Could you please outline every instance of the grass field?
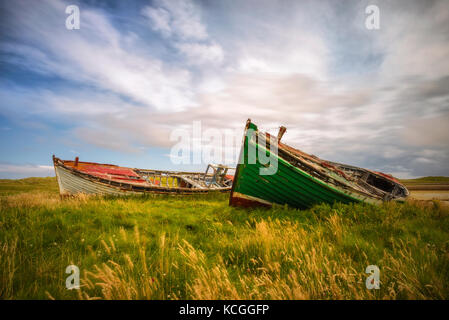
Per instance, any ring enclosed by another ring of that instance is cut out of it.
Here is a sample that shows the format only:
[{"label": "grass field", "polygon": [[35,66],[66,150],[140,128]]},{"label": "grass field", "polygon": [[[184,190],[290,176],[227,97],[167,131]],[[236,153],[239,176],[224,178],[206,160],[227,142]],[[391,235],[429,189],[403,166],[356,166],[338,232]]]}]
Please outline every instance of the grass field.
[{"label": "grass field", "polygon": [[[243,210],[228,207],[228,194],[182,197],[171,196],[118,198],[82,197],[60,200],[55,178],[31,178],[17,181],[0,180],[0,298],[5,299],[305,299],[449,299],[449,208],[441,205],[439,201],[396,203],[387,203],[377,207],[369,205],[320,205],[304,211],[277,206],[272,209]],[[81,272],[81,290],[69,290],[65,289],[66,267],[71,264],[77,265]],[[365,286],[367,265],[379,265],[381,286],[379,290],[368,290]]]},{"label": "grass field", "polygon": [[449,184],[449,177],[441,176],[427,176],[429,177],[425,177],[413,179],[403,179],[400,181],[407,185],[418,184]]}]

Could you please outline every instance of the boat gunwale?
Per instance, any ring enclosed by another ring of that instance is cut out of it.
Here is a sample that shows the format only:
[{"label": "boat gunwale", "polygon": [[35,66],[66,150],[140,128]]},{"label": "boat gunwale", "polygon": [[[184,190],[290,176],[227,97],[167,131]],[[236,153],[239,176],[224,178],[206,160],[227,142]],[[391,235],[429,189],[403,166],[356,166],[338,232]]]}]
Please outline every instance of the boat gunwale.
[{"label": "boat gunwale", "polygon": [[[55,167],[61,167],[73,174],[77,176],[90,181],[94,183],[98,183],[124,192],[145,193],[172,194],[188,194],[207,193],[211,191],[225,192],[230,191],[232,187],[207,188],[202,189],[193,187],[191,188],[174,187],[152,186],[140,186],[135,184],[124,182],[119,182],[102,178],[79,170],[70,166],[65,165],[63,160],[53,156],[53,162]],[[169,173],[173,175],[180,174],[180,172],[152,170],[149,170],[147,171],[156,172]],[[188,172],[183,174],[200,174],[204,175],[204,173]],[[90,162],[88,163],[91,164],[101,165],[103,164]],[[145,169],[138,169],[128,168],[126,169],[139,170],[147,170]],[[86,161],[81,163],[87,163]],[[120,166],[112,165],[118,167]]]},{"label": "boat gunwale", "polygon": [[[305,176],[305,177],[313,182],[318,183],[322,187],[324,187],[332,191],[340,194],[349,198],[354,201],[359,202],[364,200],[359,199],[341,190],[338,186],[334,186],[327,183],[318,178],[313,176],[307,172],[295,166],[289,162],[278,155],[273,155],[277,157],[279,161],[283,162],[283,164],[293,169],[299,173]],[[364,194],[360,191],[356,189],[352,189],[349,185],[345,188],[350,189],[354,193],[360,194],[361,196],[365,196],[374,200],[382,200],[379,198],[375,198],[368,194]],[[271,152],[260,144],[250,141],[249,142],[254,144],[258,147],[263,149],[271,154]]]},{"label": "boat gunwale", "polygon": [[[313,156],[282,143],[283,146],[279,146],[277,148],[282,150],[297,161],[308,167],[310,165],[297,155],[288,149],[292,149],[305,155],[309,158],[314,159],[314,163],[319,166],[323,166],[318,160],[320,160],[324,163],[330,164],[333,166],[342,166],[358,170],[367,172],[376,177],[381,179],[388,180],[392,183],[401,187],[405,190],[406,196],[402,197],[391,198],[391,200],[401,200],[408,196],[409,192],[405,186],[399,182],[392,179],[387,176],[382,175],[375,171],[355,166],[332,162]],[[325,184],[338,189],[339,191],[344,193],[340,189],[349,189],[355,193],[361,194],[369,198],[382,200],[392,194],[372,185],[368,186],[381,195],[376,195],[368,192],[368,190],[364,190],[357,188],[350,184],[344,183],[331,177],[336,183],[328,182],[307,172],[293,164],[282,156],[276,155],[279,159],[282,159],[294,167],[306,173],[317,180]],[[348,181],[352,181],[343,173],[339,173],[338,170],[330,170],[344,179]],[[256,145],[266,149],[267,151],[271,153],[267,148],[262,146],[260,143],[256,142]],[[357,187],[363,188],[365,187],[359,185],[358,181],[354,181]],[[265,133],[269,136],[272,136],[268,133]],[[325,166],[328,170],[329,168]]]},{"label": "boat gunwale", "polygon": [[[236,169],[236,172],[231,191],[229,205],[237,204],[237,197],[233,193],[240,194],[240,192],[235,190],[236,185],[238,184],[240,167],[244,162],[244,151],[246,143],[250,143],[276,157],[285,165],[294,169],[298,173],[303,175],[309,180],[343,196],[350,200],[358,202],[379,203],[383,201],[386,197],[392,194],[371,185],[369,186],[384,196],[369,193],[368,191],[357,188],[348,183],[344,183],[329,176],[335,183],[327,182],[317,177],[293,164],[279,154],[273,154],[266,146],[270,144],[271,139],[276,138],[265,131],[264,146],[259,142],[259,131],[258,126],[253,123],[248,119],[245,127],[242,146],[240,151],[239,162]],[[279,143],[278,148],[297,161],[306,167],[310,167],[306,162],[297,155],[289,150],[290,149],[303,153],[307,156],[314,159],[313,163],[323,167],[320,160],[326,163],[327,161],[305,153],[290,146],[284,143]],[[400,201],[406,198],[410,194],[405,186],[399,182],[371,170],[343,164],[341,165],[354,168],[355,169],[368,172],[380,178],[391,181],[395,185],[402,187],[405,191],[405,196],[398,197],[387,199],[389,200]],[[256,140],[249,138],[247,132],[251,125],[255,126]],[[350,181],[345,174],[341,174],[335,170],[329,170],[341,176],[344,179]],[[359,186],[355,181],[357,187],[363,188],[363,186]],[[338,164],[330,162],[331,165]],[[322,169],[326,170],[329,168],[325,167]]]}]

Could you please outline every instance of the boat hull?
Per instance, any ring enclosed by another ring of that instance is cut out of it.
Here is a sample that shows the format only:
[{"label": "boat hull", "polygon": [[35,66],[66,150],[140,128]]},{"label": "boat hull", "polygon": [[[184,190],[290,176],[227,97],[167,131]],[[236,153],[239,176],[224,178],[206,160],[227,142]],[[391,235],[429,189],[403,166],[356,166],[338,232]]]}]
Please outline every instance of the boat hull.
[{"label": "boat hull", "polygon": [[85,194],[91,194],[114,195],[122,195],[129,194],[134,192],[124,190],[109,186],[103,183],[83,178],[64,168],[59,166],[55,166],[55,171],[59,187],[60,194],[64,196],[67,195],[73,195],[82,193]]},{"label": "boat hull", "polygon": [[[271,175],[261,175],[260,170],[267,167],[259,162],[259,148],[269,156],[270,152],[266,147],[265,143],[260,145],[253,139],[248,138],[247,130],[251,129],[257,132],[257,126],[248,121],[245,131],[239,162],[234,179],[230,197],[230,205],[235,206],[251,207],[258,206],[270,206],[275,203],[280,204],[286,204],[295,208],[306,209],[320,203],[325,203],[332,204],[336,202],[345,203],[351,203],[364,202],[378,204],[383,200],[364,192],[358,192],[356,185],[354,188],[331,185],[313,176],[300,168],[295,166],[276,154],[270,156],[277,159],[277,169],[275,173]],[[253,146],[256,150],[255,162],[248,162],[248,147]],[[351,181],[347,184],[351,187]]]},{"label": "boat hull", "polygon": [[87,162],[69,161],[63,160],[53,157],[53,161],[60,192],[62,196],[81,194],[118,195],[143,194],[203,194],[211,191],[228,192],[231,190],[231,181],[227,175],[221,180],[209,185],[206,184],[200,179],[213,178],[203,173],[192,173],[163,171],[140,169],[134,169],[112,165]]},{"label": "boat hull", "polygon": [[348,191],[339,190],[328,185],[314,178],[307,173],[278,158],[278,167],[277,174],[261,176],[259,170],[264,168],[258,160],[255,164],[250,164],[246,163],[239,165],[235,178],[235,186],[231,194],[230,204],[234,206],[242,206],[246,207],[261,206],[270,206],[274,203],[281,204],[287,204],[292,207],[305,209],[319,203],[327,203],[331,204],[335,202],[348,203],[366,201],[364,202],[378,203],[379,201],[368,197],[364,197]]}]

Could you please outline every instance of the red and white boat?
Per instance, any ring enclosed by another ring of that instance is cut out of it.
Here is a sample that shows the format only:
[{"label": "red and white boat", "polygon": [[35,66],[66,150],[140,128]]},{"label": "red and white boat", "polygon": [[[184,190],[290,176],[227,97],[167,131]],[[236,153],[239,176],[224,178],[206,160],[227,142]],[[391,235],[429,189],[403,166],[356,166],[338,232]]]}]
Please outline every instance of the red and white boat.
[{"label": "red and white boat", "polygon": [[117,195],[147,193],[170,194],[187,194],[206,193],[210,191],[230,191],[232,184],[233,175],[228,174],[228,172],[235,169],[221,165],[208,165],[206,172],[183,172],[152,170],[123,167],[115,165],[90,162],[83,162],[79,161],[78,157],[74,160],[61,160],[53,155],[53,162],[61,196],[62,195],[72,195],[81,193],[90,194],[106,194]]}]

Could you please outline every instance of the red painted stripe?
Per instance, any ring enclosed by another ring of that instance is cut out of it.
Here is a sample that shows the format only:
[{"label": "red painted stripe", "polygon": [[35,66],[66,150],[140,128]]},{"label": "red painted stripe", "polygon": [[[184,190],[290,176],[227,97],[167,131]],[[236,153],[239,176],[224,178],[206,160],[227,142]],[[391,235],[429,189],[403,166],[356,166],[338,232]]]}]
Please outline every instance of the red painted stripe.
[{"label": "red painted stripe", "polygon": [[110,180],[113,180],[121,182],[132,183],[145,183],[146,181],[144,180],[130,168],[104,166],[100,165],[90,164],[86,165],[78,166],[78,170],[91,175]]}]

